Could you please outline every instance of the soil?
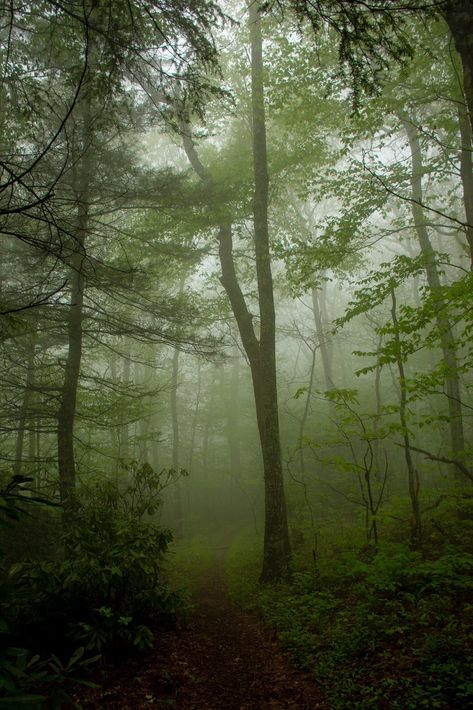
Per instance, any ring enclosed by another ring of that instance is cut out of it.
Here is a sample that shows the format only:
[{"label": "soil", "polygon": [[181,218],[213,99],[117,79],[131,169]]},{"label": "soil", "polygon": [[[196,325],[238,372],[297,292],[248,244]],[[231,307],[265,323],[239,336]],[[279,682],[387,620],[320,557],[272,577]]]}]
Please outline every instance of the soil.
[{"label": "soil", "polygon": [[194,608],[188,625],[182,629],[157,633],[154,647],[145,655],[109,672],[99,689],[84,691],[78,699],[84,709],[103,708],[110,709],[169,708],[183,710],[328,710],[327,705],[313,677],[295,668],[273,634],[257,616],[246,611],[228,598],[222,576],[223,547],[216,551],[215,565],[206,575],[194,597]]}]

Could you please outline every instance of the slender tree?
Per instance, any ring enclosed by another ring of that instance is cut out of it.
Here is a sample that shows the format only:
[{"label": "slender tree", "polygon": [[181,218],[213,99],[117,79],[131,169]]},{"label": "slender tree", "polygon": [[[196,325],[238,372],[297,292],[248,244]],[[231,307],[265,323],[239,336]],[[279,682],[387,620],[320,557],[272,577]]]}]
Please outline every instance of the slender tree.
[{"label": "slender tree", "polygon": [[[252,2],[249,6],[249,17],[251,56],[251,111],[254,188],[253,199],[254,251],[256,259],[256,274],[259,312],[259,338],[239,282],[234,262],[232,224],[230,215],[220,223],[218,234],[221,274],[220,279],[229,299],[251,370],[257,419],[263,462],[265,489],[265,527],[263,561],[261,581],[265,582],[286,577],[290,574],[290,548],[284,488],[280,441],[276,367],[276,343],[275,314],[268,221],[268,167],[267,160],[263,70],[263,48],[259,2]],[[212,176],[201,162],[192,139],[189,126],[182,122],[181,127],[184,148],[191,164],[211,192],[215,188]]]},{"label": "slender tree", "polygon": [[461,399],[460,383],[457,364],[455,339],[451,325],[446,314],[446,305],[443,298],[440,280],[435,261],[435,254],[430,240],[422,207],[423,201],[422,181],[423,169],[421,147],[417,128],[414,122],[405,115],[403,123],[408,138],[411,154],[411,180],[412,200],[411,205],[414,224],[421,251],[425,258],[425,265],[427,280],[432,294],[435,311],[435,315],[445,366],[445,375],[446,391],[449,413],[449,421],[452,453],[454,458],[463,459],[465,444]]}]

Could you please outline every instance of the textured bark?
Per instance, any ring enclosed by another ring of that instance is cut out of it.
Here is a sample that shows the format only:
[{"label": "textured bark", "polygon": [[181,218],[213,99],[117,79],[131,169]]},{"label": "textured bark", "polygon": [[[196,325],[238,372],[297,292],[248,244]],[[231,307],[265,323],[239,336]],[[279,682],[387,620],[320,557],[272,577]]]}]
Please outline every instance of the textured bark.
[{"label": "textured bark", "polygon": [[[58,413],[58,457],[60,492],[60,498],[63,505],[67,502],[74,489],[76,477],[73,434],[76,409],[77,393],[82,352],[82,318],[84,287],[84,279],[82,271],[83,263],[83,256],[78,251],[72,261],[72,271],[70,279],[70,302],[68,320],[68,352],[65,367],[61,404]],[[77,247],[84,247],[85,234],[77,240]],[[81,215],[80,222],[85,230],[87,219],[86,215]],[[81,206],[80,211],[84,211]]]},{"label": "textured bark", "polygon": [[465,450],[459,376],[458,376],[454,334],[445,312],[445,304],[442,296],[440,279],[435,262],[435,256],[425,224],[422,206],[422,179],[423,169],[420,143],[416,126],[410,120],[403,120],[404,126],[408,137],[412,159],[411,185],[412,193],[412,213],[419,244],[422,252],[426,258],[426,276],[434,301],[436,320],[444,362],[446,367],[445,383],[449,414],[451,446],[452,452],[455,458],[462,458]]},{"label": "textured bark", "polygon": [[58,458],[60,499],[63,506],[68,503],[75,487],[76,473],[74,454],[74,425],[82,352],[82,320],[84,293],[84,264],[86,256],[85,245],[89,221],[89,165],[87,141],[84,141],[83,148],[85,152],[80,162],[77,190],[77,226],[70,265],[70,301],[67,326],[68,345],[60,407],[58,413]]},{"label": "textured bark", "polygon": [[260,318],[259,360],[257,365],[252,366],[253,380],[258,377],[255,386],[255,400],[262,447],[265,482],[265,540],[261,581],[268,581],[289,575],[290,551],[281,456],[277,388],[275,340],[275,314],[268,231],[268,180],[263,72],[262,39],[259,3],[252,1],[249,7],[249,16],[251,51],[251,89],[254,189],[253,213],[254,217],[254,237]]},{"label": "textured bark", "polygon": [[470,127],[473,133],[473,0],[447,0],[444,6],[444,15],[454,40],[456,49],[461,59],[463,74],[463,88],[468,109]]},{"label": "textured bark", "polygon": [[[288,529],[280,445],[275,346],[275,317],[268,226],[268,182],[264,101],[262,38],[258,1],[249,4],[249,19],[251,46],[252,80],[252,118],[254,181],[255,185],[253,206],[254,224],[254,242],[260,318],[260,338],[256,336],[253,324],[253,317],[248,308],[237,277],[233,256],[232,224],[230,220],[222,220],[218,233],[221,274],[220,280],[229,299],[251,370],[257,420],[263,460],[265,492],[265,529],[263,559],[262,582],[289,577],[291,556]],[[183,145],[189,160],[195,171],[211,190],[213,186],[212,177],[199,159],[187,125],[181,124]]]},{"label": "textured bark", "polygon": [[68,505],[76,483],[76,470],[74,454],[74,423],[76,412],[77,396],[81,365],[83,332],[82,324],[85,280],[84,269],[86,258],[86,241],[89,228],[90,196],[90,186],[94,163],[92,142],[93,128],[93,121],[91,113],[91,91],[87,90],[80,105],[82,123],[77,141],[73,141],[73,149],[76,154],[75,166],[72,185],[76,204],[76,227],[73,240],[70,246],[72,252],[69,261],[69,276],[70,298],[67,320],[67,333],[68,349],[64,372],[64,378],[58,415],[58,463],[60,499],[63,506]]}]

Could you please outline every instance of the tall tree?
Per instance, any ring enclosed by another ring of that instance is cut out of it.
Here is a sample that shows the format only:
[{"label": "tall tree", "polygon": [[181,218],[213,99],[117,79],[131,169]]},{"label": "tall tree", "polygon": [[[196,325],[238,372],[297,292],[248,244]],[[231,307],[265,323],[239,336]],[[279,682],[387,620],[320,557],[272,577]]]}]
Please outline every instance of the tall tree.
[{"label": "tall tree", "polygon": [[457,364],[455,339],[451,325],[446,314],[446,306],[442,293],[441,284],[435,260],[435,254],[430,240],[422,207],[423,201],[422,176],[424,171],[423,166],[421,148],[417,126],[408,116],[404,116],[403,125],[408,138],[411,154],[411,182],[412,198],[411,207],[414,224],[421,251],[425,258],[427,280],[431,291],[435,310],[435,315],[442,351],[445,368],[446,393],[448,402],[451,445],[453,456],[461,460],[464,454],[465,444],[463,425],[460,383]]},{"label": "tall tree", "polygon": [[260,335],[256,359],[250,360],[254,384],[258,423],[262,445],[265,480],[265,539],[262,580],[266,581],[287,575],[289,571],[290,551],[284,492],[280,442],[276,363],[276,324],[268,223],[268,170],[264,92],[263,46],[259,2],[250,2],[249,13],[251,51],[251,102],[253,149],[254,193],[253,211],[254,227],[254,239],[260,320]]},{"label": "tall tree", "polygon": [[82,120],[76,144],[75,167],[73,174],[73,187],[76,203],[76,223],[72,238],[70,264],[70,301],[67,320],[68,346],[64,372],[64,379],[58,415],[58,462],[60,497],[63,506],[68,503],[75,486],[74,426],[82,353],[83,325],[82,327],[85,281],[84,272],[86,261],[86,245],[89,229],[91,195],[90,190],[91,180],[94,173],[93,156],[94,147],[92,123],[91,98],[92,86],[86,82],[86,92],[80,104],[82,111]]},{"label": "tall tree", "polygon": [[[253,238],[259,314],[259,335],[256,329],[239,281],[234,261],[232,223],[230,214],[220,221],[218,235],[221,272],[220,280],[228,296],[251,371],[256,412],[263,462],[265,490],[265,531],[261,581],[266,582],[287,577],[290,573],[290,562],[291,558],[281,456],[276,365],[276,338],[275,313],[268,220],[268,163],[267,159],[263,69],[263,45],[259,2],[250,2],[249,7],[249,19],[251,54],[251,116],[254,189],[252,210],[253,214]],[[184,148],[191,164],[211,192],[215,189],[213,178],[199,158],[187,124],[183,120],[181,127]]]}]

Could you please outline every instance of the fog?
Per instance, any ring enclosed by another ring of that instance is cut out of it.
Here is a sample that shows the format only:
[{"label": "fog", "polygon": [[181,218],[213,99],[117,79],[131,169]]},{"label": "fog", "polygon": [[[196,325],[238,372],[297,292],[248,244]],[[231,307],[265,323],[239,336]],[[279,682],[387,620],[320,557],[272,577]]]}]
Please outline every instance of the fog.
[{"label": "fog", "polygon": [[[259,611],[298,665],[316,676],[325,696],[316,706],[312,690],[293,707],[466,707],[472,691],[466,662],[456,662],[471,653],[466,577],[471,568],[473,231],[471,3],[299,2],[179,3],[17,3],[3,7],[0,33],[1,91],[0,437],[1,493],[5,658],[24,657],[20,678],[6,665],[0,695],[8,702],[32,696],[30,707],[55,707],[56,690],[76,681],[76,664],[116,663],[125,648],[151,649],[163,626],[182,623],[186,585],[196,604],[195,616],[221,627],[229,598]],[[270,708],[267,689],[232,700],[192,698],[173,681],[175,707]],[[75,662],[62,675],[32,677],[26,667],[51,667],[50,653]],[[360,676],[351,682],[349,643],[358,638]],[[199,605],[206,583],[220,590],[212,612]],[[430,656],[430,645],[447,648],[440,671]],[[405,663],[400,649],[413,634],[413,656]],[[88,702],[73,688],[59,702]],[[132,694],[117,707],[147,707]],[[52,630],[56,616],[66,631],[62,640]],[[420,670],[412,678],[406,668],[416,657]],[[395,669],[391,686],[383,669],[390,661]],[[246,653],[229,639],[232,658]],[[344,602],[352,607],[354,621],[344,617]]]}]

